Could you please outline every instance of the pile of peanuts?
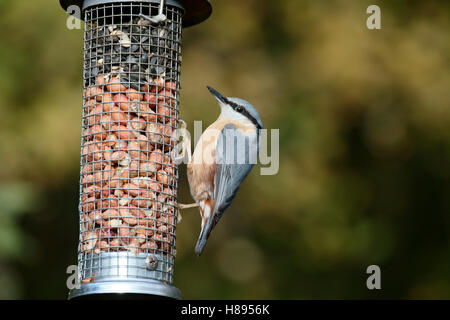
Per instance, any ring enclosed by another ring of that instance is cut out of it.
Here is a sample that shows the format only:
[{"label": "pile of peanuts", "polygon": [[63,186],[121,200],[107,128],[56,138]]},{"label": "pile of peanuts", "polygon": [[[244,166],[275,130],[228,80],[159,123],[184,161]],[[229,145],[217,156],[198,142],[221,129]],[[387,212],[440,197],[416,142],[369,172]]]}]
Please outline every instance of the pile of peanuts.
[{"label": "pile of peanuts", "polygon": [[83,115],[80,210],[81,214],[81,236],[80,251],[84,253],[96,253],[118,251],[129,251],[135,254],[144,253],[158,253],[166,255],[174,255],[174,238],[176,222],[176,207],[177,169],[169,154],[177,142],[173,135],[176,127],[177,116],[175,108],[176,83],[159,78],[152,82],[142,85],[139,91],[125,85],[118,74],[101,74],[96,77],[95,85],[87,87],[84,92],[85,104]]}]

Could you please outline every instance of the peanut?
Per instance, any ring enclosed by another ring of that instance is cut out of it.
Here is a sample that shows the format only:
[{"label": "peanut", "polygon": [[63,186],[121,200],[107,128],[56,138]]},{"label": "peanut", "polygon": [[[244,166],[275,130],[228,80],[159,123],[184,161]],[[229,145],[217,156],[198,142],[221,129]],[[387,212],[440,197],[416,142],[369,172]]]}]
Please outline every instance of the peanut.
[{"label": "peanut", "polygon": [[128,142],[123,140],[118,140],[118,141],[115,146],[115,149],[118,150],[127,150],[128,148]]},{"label": "peanut", "polygon": [[92,174],[93,172],[101,169],[102,165],[102,163],[100,162],[93,162],[95,163],[86,164],[82,166],[81,174],[84,175],[88,174]]},{"label": "peanut", "polygon": [[129,169],[125,168],[121,168],[119,171],[119,178],[124,179],[132,178],[131,177],[131,173]]},{"label": "peanut", "polygon": [[100,186],[93,185],[84,189],[85,195],[87,195],[89,197],[94,197],[99,198],[101,190],[102,190]]},{"label": "peanut", "polygon": [[119,209],[120,216],[121,216],[123,221],[126,223],[131,226],[136,225],[137,225],[137,219],[130,213],[130,209],[126,208],[128,209]]},{"label": "peanut", "polygon": [[[161,103],[157,105],[156,112],[158,119],[161,123],[174,124],[175,118],[175,111],[173,111],[171,107],[167,106],[167,101],[161,100],[159,100]],[[164,104],[161,102],[165,102]]]},{"label": "peanut", "polygon": [[94,107],[98,104],[97,103],[96,99],[91,99],[86,103],[86,107],[87,106],[90,108]]},{"label": "peanut", "polygon": [[[136,138],[135,133],[134,135],[133,130],[128,129],[128,127],[121,125],[119,125],[118,131],[118,135],[120,139],[126,139],[128,140]],[[137,138],[139,135],[138,133]]]},{"label": "peanut", "polygon": [[83,250],[90,252],[95,246],[97,242],[98,237],[96,232],[91,231],[83,235],[84,237],[84,243]]},{"label": "peanut", "polygon": [[144,101],[148,103],[150,106],[150,108],[155,108],[158,100],[155,94],[151,93],[149,93],[144,95]]},{"label": "peanut", "polygon": [[117,142],[117,136],[114,134],[109,134],[105,140],[106,141],[106,145],[111,148],[114,148]]},{"label": "peanut", "polygon": [[101,218],[107,220],[105,219],[118,218],[120,216],[118,211],[114,209],[107,209],[102,213]]},{"label": "peanut", "polygon": [[153,252],[158,249],[158,247],[155,241],[151,240],[146,242],[140,246],[141,250],[141,252]]},{"label": "peanut", "polygon": [[161,150],[162,149],[157,149],[153,152],[152,152],[149,158],[149,159],[150,162],[154,162],[156,165],[156,169],[161,169],[163,160],[163,154]]},{"label": "peanut", "polygon": [[136,141],[130,141],[128,144],[128,152],[131,158],[131,159],[138,160],[140,159],[140,154],[141,156],[140,150],[140,146],[138,142]]},{"label": "peanut", "polygon": [[142,97],[137,90],[133,89],[128,89],[126,92],[127,96],[129,97],[130,101],[138,101],[142,100]]},{"label": "peanut", "polygon": [[110,228],[117,228],[121,226],[122,224],[121,220],[119,219],[109,219],[111,220],[106,220],[103,224],[103,226]]},{"label": "peanut", "polygon": [[130,229],[131,228],[122,226],[118,228],[118,235],[121,237],[130,237]]},{"label": "peanut", "polygon": [[[142,190],[140,196],[145,199],[156,200],[157,198],[155,191],[146,190]],[[150,208],[149,206],[148,208]],[[153,205],[153,202],[152,203]]]},{"label": "peanut", "polygon": [[109,245],[112,250],[117,251],[120,245],[119,240],[120,239],[115,238],[111,240],[110,241]]},{"label": "peanut", "polygon": [[95,141],[101,141],[105,139],[107,135],[106,133],[100,125],[94,125],[90,130],[89,135],[92,136]]},{"label": "peanut", "polygon": [[102,99],[103,91],[101,87],[93,86],[85,89],[84,96],[86,98],[95,99],[100,102],[102,101]]},{"label": "peanut", "polygon": [[115,151],[117,152],[113,152],[111,156],[111,161],[120,161],[126,158],[126,152],[122,151]]},{"label": "peanut", "polygon": [[141,90],[144,92],[149,92],[150,86],[149,87],[148,83],[144,83],[146,84],[142,85]]},{"label": "peanut", "polygon": [[135,230],[138,235],[141,235],[145,237],[145,238],[149,238],[153,236],[154,232],[154,230],[150,228],[153,226],[153,223],[150,219],[149,221],[149,227],[136,227]]},{"label": "peanut", "polygon": [[114,76],[113,76],[106,86],[107,90],[113,93],[121,92],[125,92],[127,89],[125,86],[120,83],[120,79],[118,77]]},{"label": "peanut", "polygon": [[108,76],[102,75],[98,75],[96,79],[96,84],[100,86],[101,87],[102,87],[106,84],[108,80]]},{"label": "peanut", "polygon": [[154,85],[150,90],[150,92],[158,92],[163,89],[165,83],[163,78],[161,77],[159,77],[154,80]]},{"label": "peanut", "polygon": [[[134,178],[138,177],[139,173],[139,162],[134,160],[131,160],[129,166],[129,176],[130,178]],[[145,155],[141,155],[141,158],[145,158]]]},{"label": "peanut", "polygon": [[134,130],[141,131],[145,130],[146,126],[146,121],[139,117],[134,117],[131,121],[131,126]]},{"label": "peanut", "polygon": [[171,90],[176,91],[177,89],[176,83],[172,81],[166,81],[165,84],[165,90]]},{"label": "peanut", "polygon": [[90,222],[99,223],[99,222],[102,218],[102,216],[101,211],[91,211],[88,215]]},{"label": "peanut", "polygon": [[82,207],[82,211],[85,213],[89,212],[93,210],[97,207],[97,201],[95,197],[89,197],[85,203],[84,203]]},{"label": "peanut", "polygon": [[140,245],[146,242],[147,238],[143,235],[141,234],[139,234],[136,236]]},{"label": "peanut", "polygon": [[122,111],[126,111],[124,112],[130,111],[130,102],[129,102],[127,97],[123,94],[117,94],[113,96],[113,101],[114,101],[116,106],[119,107]]},{"label": "peanut", "polygon": [[106,112],[110,112],[112,107],[114,107],[113,95],[112,97],[111,93],[107,93],[105,92],[102,99],[102,103],[103,111]]},{"label": "peanut", "polygon": [[142,162],[140,165],[140,176],[149,176],[153,174],[156,170],[156,164],[152,162]]},{"label": "peanut", "polygon": [[112,107],[111,110],[111,118],[115,121],[120,123],[122,122],[126,122],[128,119],[128,115],[124,112],[118,107]]},{"label": "peanut", "polygon": [[104,239],[100,239],[96,244],[95,246],[94,253],[99,254],[100,254],[100,251],[103,250],[107,249],[109,245],[108,244]]},{"label": "peanut", "polygon": [[130,195],[134,197],[138,196],[139,194],[138,186],[135,185],[131,183],[130,183],[123,185],[124,191],[124,192],[129,194]]},{"label": "peanut", "polygon": [[135,206],[139,208],[151,208],[153,204],[154,203],[150,200],[142,198],[136,198],[130,201],[131,205]]},{"label": "peanut", "polygon": [[148,152],[153,150],[153,146],[151,142],[147,137],[147,136],[141,134],[138,138],[139,143],[140,147],[143,152]]},{"label": "peanut", "polygon": [[[114,196],[116,196],[118,198],[122,198],[124,194],[124,192],[123,191],[119,189],[115,189],[114,192]],[[119,206],[120,204],[120,199],[119,201]]]},{"label": "peanut", "polygon": [[108,185],[109,189],[116,189],[122,186],[122,182],[118,177],[114,177],[114,179],[112,179],[108,182],[107,187]]},{"label": "peanut", "polygon": [[172,136],[173,134],[173,130],[171,126],[167,125],[160,125],[158,128],[158,132],[163,136],[164,142],[166,145],[170,145],[170,147],[172,147],[174,146],[175,138],[174,140]]},{"label": "peanut", "polygon": [[129,241],[128,250],[136,255],[139,253],[139,247],[138,240],[136,239],[132,239]]},{"label": "peanut", "polygon": [[[144,111],[142,111],[140,115],[148,122],[156,122],[157,118],[157,114],[150,108],[145,108]],[[150,105],[151,107],[151,104]]]},{"label": "peanut", "polygon": [[101,208],[107,208],[114,207],[118,207],[118,199],[116,198],[111,198],[109,199],[103,200],[101,203]]},{"label": "peanut", "polygon": [[87,114],[86,118],[88,121],[88,125],[92,125],[97,123],[101,121],[103,109],[101,104],[96,104],[98,105],[91,106],[89,109],[88,116]]}]

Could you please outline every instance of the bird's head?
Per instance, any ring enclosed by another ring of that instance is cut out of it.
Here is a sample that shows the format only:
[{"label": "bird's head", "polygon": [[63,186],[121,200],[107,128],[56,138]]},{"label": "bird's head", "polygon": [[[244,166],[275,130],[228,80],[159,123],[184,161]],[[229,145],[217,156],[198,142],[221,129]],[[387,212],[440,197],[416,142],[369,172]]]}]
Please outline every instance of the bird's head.
[{"label": "bird's head", "polygon": [[208,89],[211,93],[218,101],[221,108],[221,115],[225,117],[237,120],[248,120],[259,129],[262,129],[263,127],[262,121],[257,110],[248,102],[242,99],[233,97],[227,98],[211,87],[207,86]]}]

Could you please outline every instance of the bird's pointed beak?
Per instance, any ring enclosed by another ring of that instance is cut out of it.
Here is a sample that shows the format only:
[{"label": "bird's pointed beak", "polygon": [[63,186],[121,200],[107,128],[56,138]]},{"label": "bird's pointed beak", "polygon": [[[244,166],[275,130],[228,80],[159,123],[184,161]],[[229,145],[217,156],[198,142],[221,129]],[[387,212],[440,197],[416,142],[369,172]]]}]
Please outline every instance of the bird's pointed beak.
[{"label": "bird's pointed beak", "polygon": [[207,86],[208,89],[211,93],[219,102],[226,103],[227,99],[226,97],[225,97],[217,91],[211,87],[209,86]]}]

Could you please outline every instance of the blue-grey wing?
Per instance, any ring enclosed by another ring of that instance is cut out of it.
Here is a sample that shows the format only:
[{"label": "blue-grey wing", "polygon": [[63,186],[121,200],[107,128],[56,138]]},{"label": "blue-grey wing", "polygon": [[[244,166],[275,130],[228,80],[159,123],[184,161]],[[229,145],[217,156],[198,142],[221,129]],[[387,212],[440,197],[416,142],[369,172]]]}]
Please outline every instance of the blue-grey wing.
[{"label": "blue-grey wing", "polygon": [[241,184],[251,170],[256,161],[259,149],[259,136],[255,131],[253,136],[249,136],[244,133],[231,124],[227,124],[223,129],[218,137],[215,149],[216,171],[214,181],[214,197],[215,203],[211,218],[206,220],[206,225],[202,228],[195,250],[199,256],[205,247],[207,240],[211,232],[233,200]]},{"label": "blue-grey wing", "polygon": [[214,194],[215,201],[213,226],[219,221],[225,210],[229,207],[241,184],[247,176],[256,162],[258,148],[257,137],[247,135],[231,124],[227,124],[222,131],[217,141],[215,152],[216,164],[216,168]]}]

